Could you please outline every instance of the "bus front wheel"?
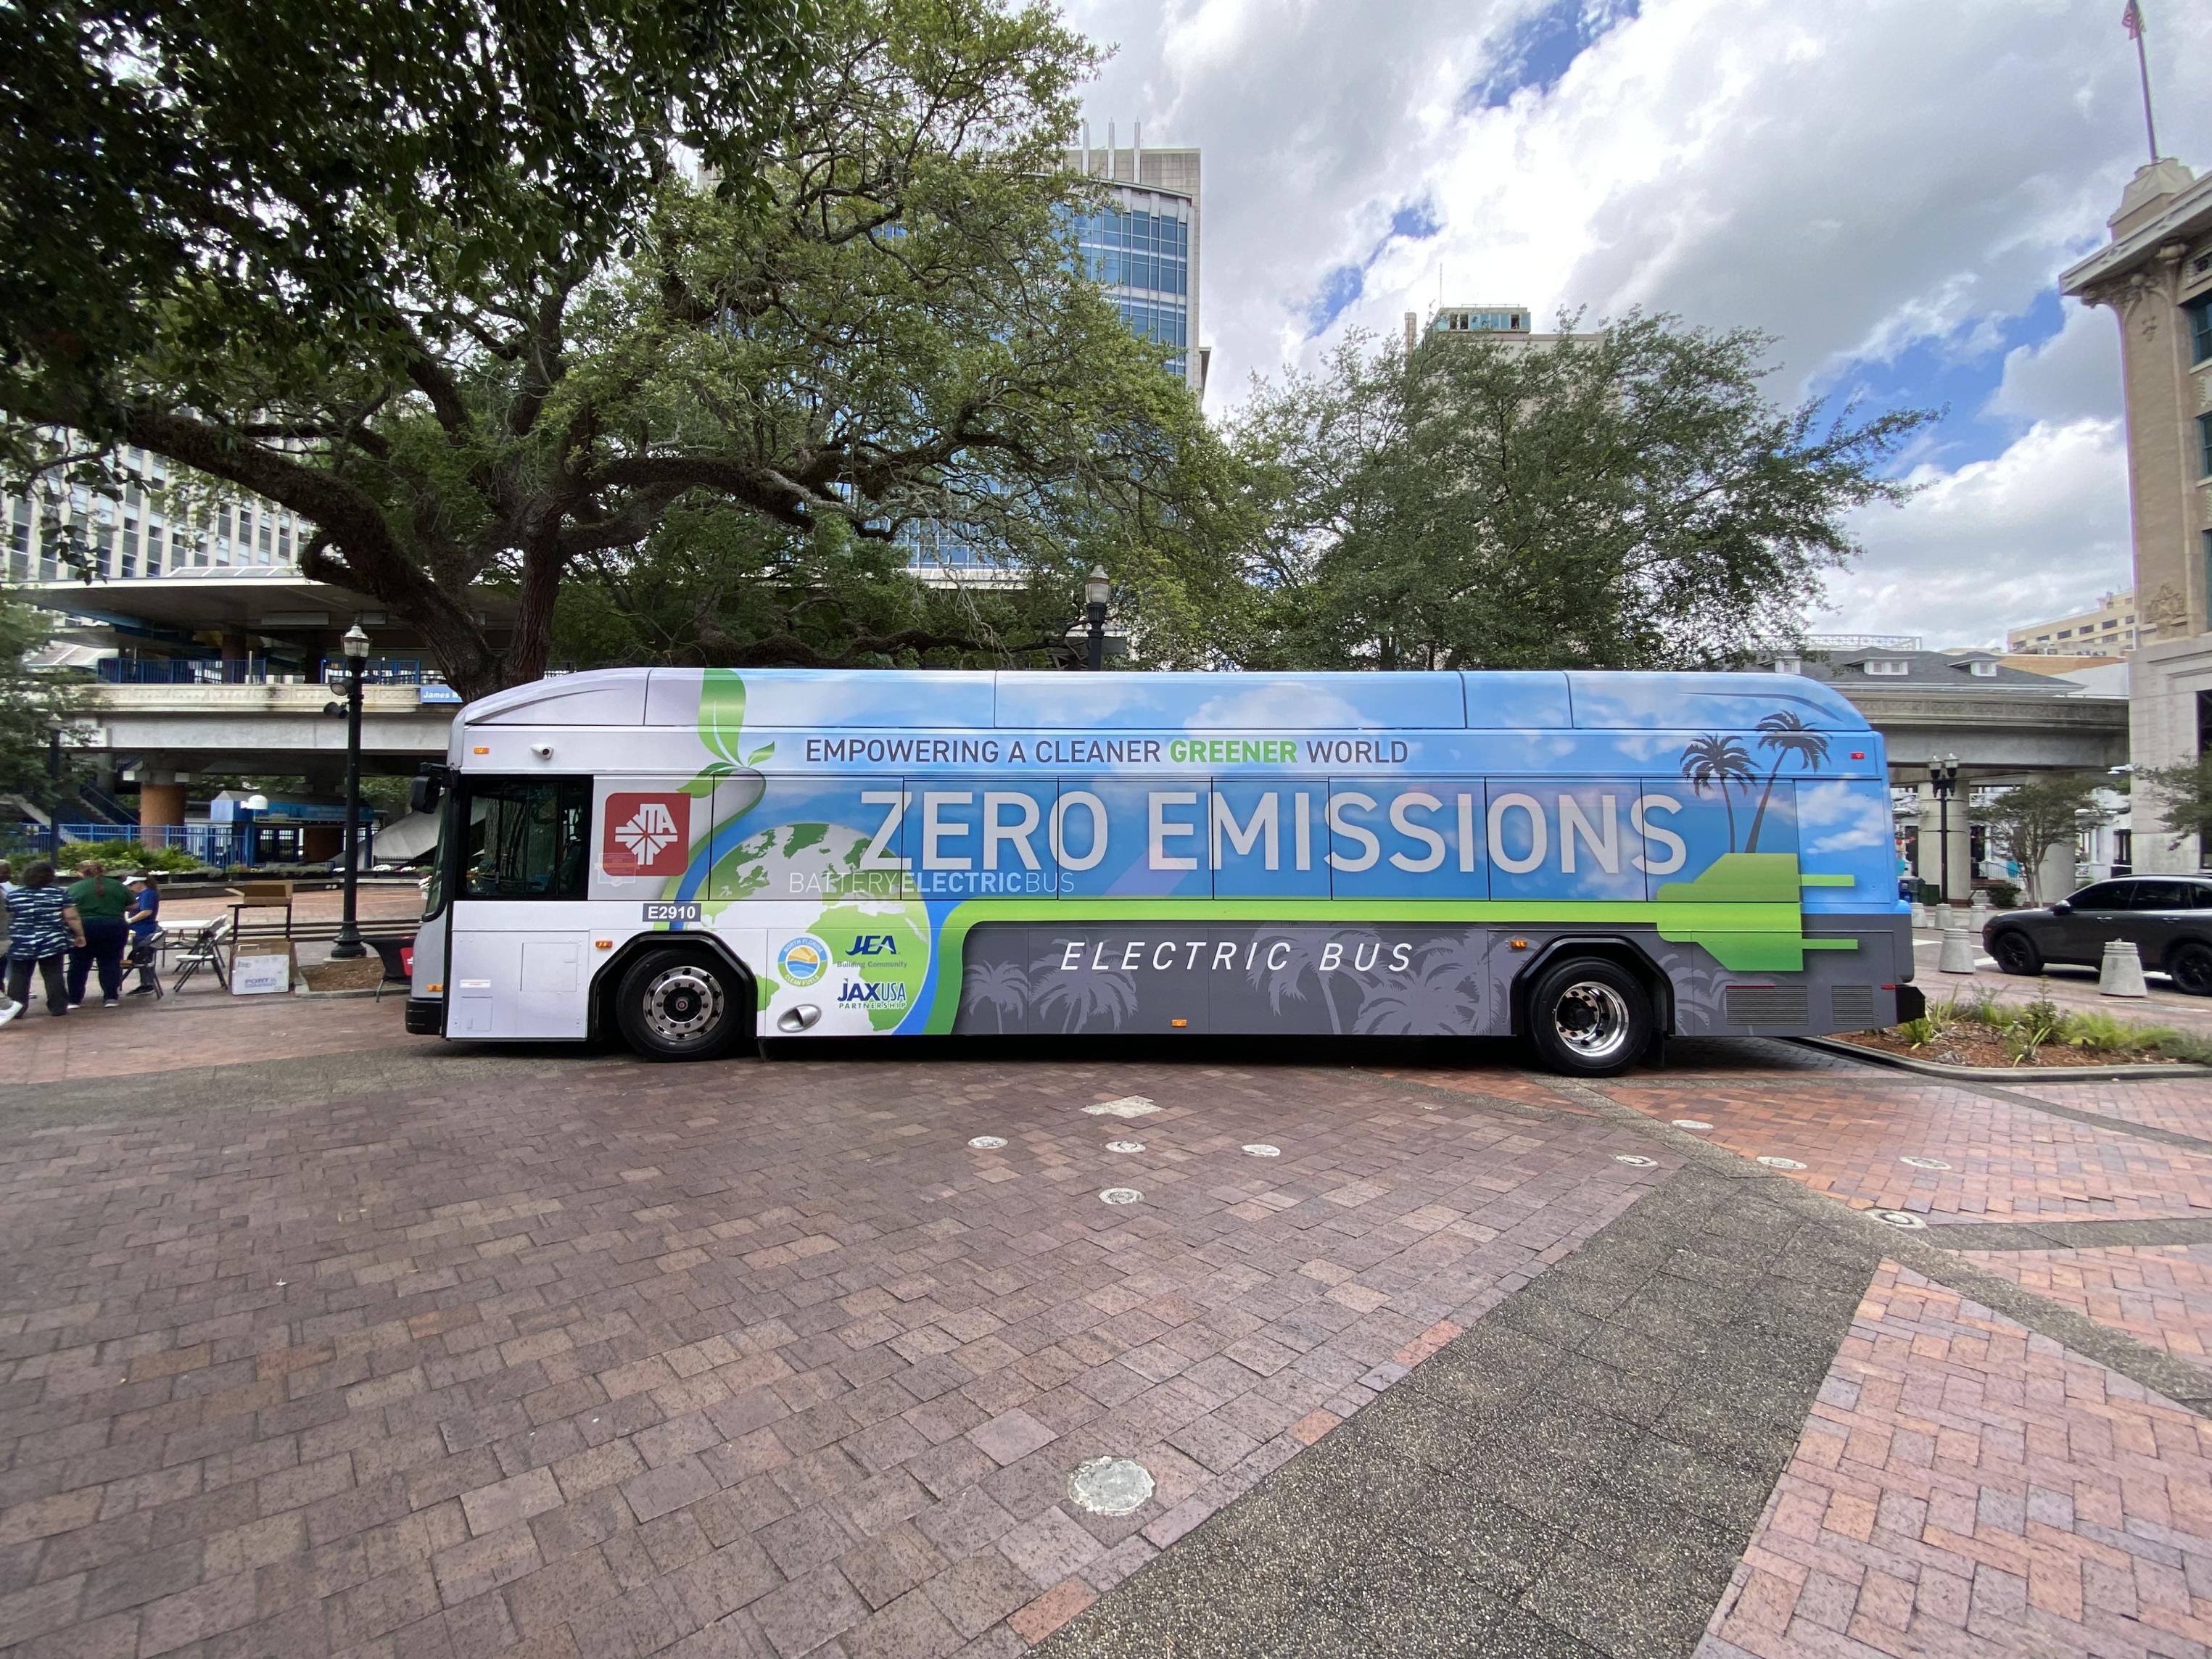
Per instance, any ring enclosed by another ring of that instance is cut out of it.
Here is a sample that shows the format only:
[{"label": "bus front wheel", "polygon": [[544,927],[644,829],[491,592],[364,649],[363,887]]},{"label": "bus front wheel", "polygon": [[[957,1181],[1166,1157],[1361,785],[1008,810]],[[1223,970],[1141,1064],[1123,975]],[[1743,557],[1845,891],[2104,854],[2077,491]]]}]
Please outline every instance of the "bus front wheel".
[{"label": "bus front wheel", "polygon": [[1528,1001],[1528,1033],[1544,1064],[1557,1072],[1582,1076],[1609,1076],[1623,1072],[1647,1050],[1654,1033],[1650,997],[1636,976],[1615,963],[1601,957],[1569,959],[1545,970]]},{"label": "bus front wheel", "polygon": [[747,1033],[751,1009],[748,987],[740,975],[712,951],[678,948],[648,951],[625,970],[617,994],[617,1019],[626,1042],[642,1058],[651,1060],[707,1060],[723,1056]]}]

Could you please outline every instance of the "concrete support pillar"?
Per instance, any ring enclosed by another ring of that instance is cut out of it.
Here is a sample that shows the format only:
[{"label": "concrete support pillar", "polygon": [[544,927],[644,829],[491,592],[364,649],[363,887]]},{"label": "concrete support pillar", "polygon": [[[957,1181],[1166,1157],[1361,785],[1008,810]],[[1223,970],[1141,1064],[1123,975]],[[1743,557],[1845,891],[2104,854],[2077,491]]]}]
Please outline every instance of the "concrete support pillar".
[{"label": "concrete support pillar", "polygon": [[139,826],[142,836],[149,846],[158,844],[158,831],[181,825],[185,822],[186,786],[179,782],[155,782],[142,779],[139,787]]},{"label": "concrete support pillar", "polygon": [[2028,903],[2047,904],[2070,894],[2077,885],[2075,877],[2076,848],[2069,839],[2061,842],[2048,850],[2037,872],[2033,893],[2027,896]]},{"label": "concrete support pillar", "polygon": [[1913,873],[1916,878],[1932,885],[1939,881],[1937,840],[1939,817],[1937,802],[1932,787],[1923,781],[1917,785],[1920,816]]},{"label": "concrete support pillar", "polygon": [[1953,902],[1963,905],[1968,902],[1972,890],[1973,866],[1971,853],[1969,781],[1963,769],[1948,809],[1950,828],[1948,854],[1950,872],[1948,890]]}]

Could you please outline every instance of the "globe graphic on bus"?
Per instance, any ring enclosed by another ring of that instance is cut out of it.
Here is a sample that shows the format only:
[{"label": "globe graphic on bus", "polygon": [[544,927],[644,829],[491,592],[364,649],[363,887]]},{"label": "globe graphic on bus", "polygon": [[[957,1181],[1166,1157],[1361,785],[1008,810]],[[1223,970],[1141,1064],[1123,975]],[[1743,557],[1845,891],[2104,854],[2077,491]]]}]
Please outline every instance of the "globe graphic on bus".
[{"label": "globe graphic on bus", "polygon": [[769,1014],[805,1001],[823,1010],[817,1032],[858,1034],[893,1030],[918,1002],[932,951],[926,909],[920,902],[873,895],[897,891],[900,872],[861,868],[870,836],[848,825],[811,822],[773,826],[741,840],[714,864],[705,890],[714,901],[773,899],[787,904],[809,903],[802,930],[826,948],[828,972],[801,988],[780,983],[770,963],[764,975],[770,994]]}]

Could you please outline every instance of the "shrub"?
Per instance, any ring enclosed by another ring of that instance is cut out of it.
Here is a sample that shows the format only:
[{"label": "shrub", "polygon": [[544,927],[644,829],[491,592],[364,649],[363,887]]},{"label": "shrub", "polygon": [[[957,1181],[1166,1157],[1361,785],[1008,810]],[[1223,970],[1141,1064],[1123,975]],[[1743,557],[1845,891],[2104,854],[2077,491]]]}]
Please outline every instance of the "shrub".
[{"label": "shrub", "polygon": [[1931,1010],[1929,1014],[1903,1022],[1896,1028],[1899,1036],[1912,1048],[1923,1048],[1933,1041],[1940,1029]]},{"label": "shrub", "polygon": [[2122,1021],[2103,1011],[2088,1011],[2071,1014],[2063,1020],[2059,1036],[2067,1046],[2094,1052],[2118,1052],[2144,1047],[2148,1030]]},{"label": "shrub", "polygon": [[163,875],[205,868],[202,860],[180,848],[150,849],[134,840],[64,843],[52,856],[58,872],[70,872],[87,860],[98,860],[112,873],[149,870]]},{"label": "shrub", "polygon": [[2045,996],[2019,1006],[2003,1023],[2008,1034],[2015,1034],[2032,1048],[2060,1042],[2068,1020],[2060,1007]]},{"label": "shrub", "polygon": [[2202,1036],[2166,1028],[2154,1028],[2141,1033],[2144,1042],[2156,1052],[2175,1060],[2198,1065],[2212,1065],[2212,1041]]}]

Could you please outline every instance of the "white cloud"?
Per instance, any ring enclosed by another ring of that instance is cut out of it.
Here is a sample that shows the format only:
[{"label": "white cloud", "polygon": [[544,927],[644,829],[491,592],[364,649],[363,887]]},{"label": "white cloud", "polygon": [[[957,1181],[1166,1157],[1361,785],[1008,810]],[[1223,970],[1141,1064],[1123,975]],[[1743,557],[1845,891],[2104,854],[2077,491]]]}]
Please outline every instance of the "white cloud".
[{"label": "white cloud", "polygon": [[[1365,264],[1364,292],[1336,324],[1389,332],[1443,298],[1611,313],[1638,303],[1717,327],[1752,324],[1781,337],[1778,398],[1849,385],[1855,363],[1888,362],[1928,341],[1953,358],[1994,351],[2004,320],[2027,315],[2063,267],[2094,246],[2143,149],[2134,57],[2112,6],[2072,0],[1650,0],[1582,54],[1554,87],[1470,112],[1465,92],[1489,77],[1512,26],[1544,9],[1547,0],[1401,0],[1387,7],[1286,0],[1069,0],[1073,21],[1121,49],[1087,102],[1096,128],[1140,119],[1152,142],[1198,143],[1205,151],[1202,341],[1214,347],[1212,410],[1232,407],[1248,376],[1325,348],[1306,339],[1309,307],[1333,270]],[[2016,435],[1999,458],[1918,473],[1929,489],[1911,507],[1863,515],[1869,557],[1820,628],[1913,631],[1948,643],[1984,639],[2128,581],[2124,462],[2117,428],[2117,353],[2111,315],[2082,313],[2051,339],[2013,352],[1986,411]],[[2158,7],[2151,41],[2166,150],[2212,168],[2212,100],[2184,91],[2212,83],[2212,6]],[[1379,243],[1395,208],[1425,198],[1442,227],[1432,239]]]},{"label": "white cloud", "polygon": [[2118,329],[2112,313],[2069,301],[2061,331],[2039,343],[2014,348],[2005,357],[2002,380],[1986,407],[1991,415],[2025,422],[2115,417],[2121,409]]},{"label": "white cloud", "polygon": [[1854,527],[1869,550],[1856,570],[1830,584],[1832,611],[1814,622],[1816,631],[1917,633],[1933,647],[2001,645],[2006,627],[2085,608],[2106,590],[2129,586],[2129,518],[2122,426],[2117,419],[2082,418],[2062,423],[2038,422],[1997,458],[1948,470],[1923,465],[1911,476],[1922,492],[1903,507],[1875,507],[1861,513]]}]

